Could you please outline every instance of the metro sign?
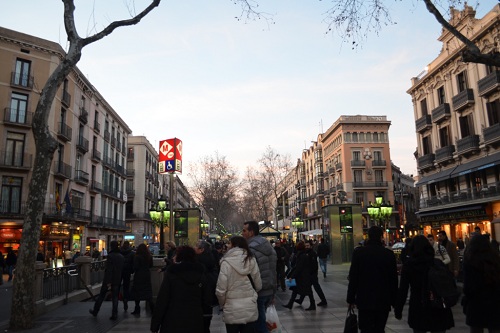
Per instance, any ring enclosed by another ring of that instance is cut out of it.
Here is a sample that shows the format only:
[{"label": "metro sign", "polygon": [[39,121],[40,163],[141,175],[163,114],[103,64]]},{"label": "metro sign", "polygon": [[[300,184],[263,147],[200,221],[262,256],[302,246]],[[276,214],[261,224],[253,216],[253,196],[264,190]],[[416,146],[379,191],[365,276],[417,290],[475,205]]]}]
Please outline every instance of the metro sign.
[{"label": "metro sign", "polygon": [[171,139],[160,141],[159,146],[159,162],[158,171],[160,174],[169,173],[182,172],[182,140],[175,138]]}]

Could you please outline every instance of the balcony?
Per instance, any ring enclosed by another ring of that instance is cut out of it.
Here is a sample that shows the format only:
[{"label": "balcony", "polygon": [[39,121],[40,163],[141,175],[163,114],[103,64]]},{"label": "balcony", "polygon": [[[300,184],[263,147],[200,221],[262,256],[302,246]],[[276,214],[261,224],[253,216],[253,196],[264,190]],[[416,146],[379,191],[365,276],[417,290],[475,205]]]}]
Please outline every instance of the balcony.
[{"label": "balcony", "polygon": [[125,143],[123,140],[121,147],[122,154],[125,155],[126,151]]},{"label": "balcony", "polygon": [[94,180],[90,182],[90,191],[95,192],[93,193],[98,193],[102,191],[102,185],[101,183]]},{"label": "balcony", "polygon": [[424,116],[416,120],[415,124],[417,133],[418,132],[421,133],[428,129],[432,128],[432,124],[431,117],[430,115],[424,115]]},{"label": "balcony", "polygon": [[108,130],[104,130],[104,140],[108,142],[109,144],[110,138],[110,132]]},{"label": "balcony", "polygon": [[132,150],[128,152],[127,155],[127,161],[134,161],[134,154],[133,150]]},{"label": "balcony", "polygon": [[28,90],[32,90],[34,81],[34,77],[24,73],[15,72],[11,72],[11,80],[10,84],[14,87]]},{"label": "balcony", "polygon": [[75,170],[75,174],[74,181],[79,184],[84,185],[88,185],[89,181],[89,174],[86,172],[82,170]]},{"label": "balcony", "polygon": [[101,159],[101,151],[100,153],[97,149],[93,149],[91,159],[97,162],[99,162]]},{"label": "balcony", "polygon": [[351,167],[364,167],[366,166],[366,162],[363,160],[351,160]]},{"label": "balcony", "polygon": [[475,103],[473,89],[465,89],[453,97],[452,100],[454,111],[459,112],[463,111],[464,110]]},{"label": "balcony", "polygon": [[388,182],[386,181],[366,182],[360,181],[362,182],[354,182],[352,183],[353,187],[353,189],[358,188],[387,188],[388,186]]},{"label": "balcony", "polygon": [[494,71],[478,81],[478,94],[482,97],[487,96],[499,90],[500,86],[500,71]]},{"label": "balcony", "polygon": [[67,91],[63,91],[62,98],[62,102],[66,107],[70,107],[71,100],[71,96]]},{"label": "balcony", "polygon": [[11,108],[5,108],[4,111],[4,119],[3,117],[4,124],[6,124],[23,127],[27,128],[31,128],[32,122],[33,113],[28,111],[15,109]]},{"label": "balcony", "polygon": [[336,190],[343,190],[343,184],[338,184],[335,186]]},{"label": "balcony", "polygon": [[17,200],[0,200],[0,217],[4,218],[8,217],[9,218],[23,218],[26,211],[27,206],[26,202],[21,202]]},{"label": "balcony", "polygon": [[115,137],[111,137],[111,146],[114,147],[116,146],[116,138]]},{"label": "balcony", "polygon": [[341,163],[336,163],[335,165],[335,169],[338,171],[342,170],[342,163],[340,162]]},{"label": "balcony", "polygon": [[131,186],[127,186],[126,192],[127,194],[128,199],[134,198],[135,196],[135,191]]},{"label": "balcony", "polygon": [[457,143],[457,153],[461,155],[465,155],[472,154],[478,151],[479,151],[479,136],[477,135],[473,135],[457,140],[456,145]]},{"label": "balcony", "polygon": [[447,145],[449,146],[442,147],[437,149],[435,153],[435,159],[437,163],[441,164],[445,164],[453,160],[453,154],[455,151],[455,146],[453,145]]},{"label": "balcony", "polygon": [[417,162],[418,166],[419,169],[423,170],[428,169],[434,167],[435,154],[427,154],[419,157]]},{"label": "balcony", "polygon": [[387,164],[385,160],[373,160],[372,163],[372,167],[386,167],[386,163]]},{"label": "balcony", "polygon": [[122,145],[120,140],[117,140],[116,146],[116,150],[119,152],[121,152],[121,149]]},{"label": "balcony", "polygon": [[10,151],[0,151],[0,169],[6,169],[20,171],[29,171],[32,166],[32,154],[26,154],[22,153],[18,154],[13,153]]},{"label": "balcony", "polygon": [[60,122],[58,123],[58,127],[57,136],[62,140],[67,141],[71,141],[72,133],[72,128],[65,124],[65,123]]},{"label": "balcony", "polygon": [[112,158],[108,156],[104,155],[106,156],[103,156],[102,161],[103,165],[108,168],[114,168],[114,163]]},{"label": "balcony", "polygon": [[89,151],[89,141],[85,138],[83,136],[79,136],[78,139],[76,146],[77,149],[83,153],[85,153]]},{"label": "balcony", "polygon": [[99,134],[100,132],[100,123],[96,120],[94,120],[94,126],[93,128],[95,133]]},{"label": "balcony", "polygon": [[483,129],[483,133],[484,141],[485,145],[497,146],[500,142],[500,122],[489,127]]},{"label": "balcony", "polygon": [[129,178],[133,178],[135,174],[135,170],[133,169],[127,168],[126,173],[127,177]]},{"label": "balcony", "polygon": [[86,107],[80,107],[80,112],[79,119],[83,124],[87,124],[88,120],[88,111],[84,108]]},{"label": "balcony", "polygon": [[436,108],[431,112],[432,116],[432,122],[436,123],[440,123],[442,121],[450,118],[451,116],[450,106],[449,103],[443,103]]},{"label": "balcony", "polygon": [[328,169],[328,173],[329,175],[333,175],[335,172],[335,168],[333,167],[329,167]]},{"label": "balcony", "polygon": [[54,166],[53,173],[54,171],[54,176],[57,177],[66,179],[70,179],[71,177],[71,173],[72,167],[68,164],[65,163],[61,161],[55,161]]}]

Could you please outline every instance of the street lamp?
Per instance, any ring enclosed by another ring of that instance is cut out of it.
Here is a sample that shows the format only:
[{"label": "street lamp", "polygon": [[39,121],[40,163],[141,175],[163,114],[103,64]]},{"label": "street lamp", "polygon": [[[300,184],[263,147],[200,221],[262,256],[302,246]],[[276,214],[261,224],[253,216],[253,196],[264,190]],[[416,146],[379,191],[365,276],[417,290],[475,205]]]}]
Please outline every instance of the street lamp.
[{"label": "street lamp", "polygon": [[297,234],[299,230],[303,228],[304,222],[298,217],[297,217],[290,223],[292,223],[292,227],[296,230]]},{"label": "street lamp", "polygon": [[205,235],[206,237],[208,226],[209,228],[209,223],[203,219],[200,220],[201,235],[202,239]]},{"label": "street lamp", "polygon": [[367,207],[368,213],[371,219],[372,219],[376,222],[378,221],[380,227],[383,227],[386,233],[386,246],[388,243],[388,221],[391,217],[393,208],[390,204],[390,202],[387,203],[383,202],[383,198],[380,196],[375,197],[375,202],[369,202],[370,206]]},{"label": "street lamp", "polygon": [[168,227],[168,222],[170,219],[171,212],[168,210],[166,201],[162,196],[156,205],[157,206],[152,206],[149,212],[151,218],[155,225],[160,226],[160,254],[165,254],[164,247],[164,226],[167,225]]}]

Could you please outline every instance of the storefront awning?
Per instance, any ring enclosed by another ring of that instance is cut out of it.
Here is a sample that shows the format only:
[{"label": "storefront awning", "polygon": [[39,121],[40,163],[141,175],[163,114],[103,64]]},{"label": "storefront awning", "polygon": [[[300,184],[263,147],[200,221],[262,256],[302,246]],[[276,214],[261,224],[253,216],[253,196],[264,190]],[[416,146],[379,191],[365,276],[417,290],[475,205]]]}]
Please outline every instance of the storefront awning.
[{"label": "storefront awning", "polygon": [[457,167],[453,167],[448,169],[423,177],[414,185],[416,186],[435,183],[436,182],[450,178],[450,176],[455,169]]},{"label": "storefront awning", "polygon": [[485,157],[482,157],[476,160],[457,166],[453,172],[452,171],[451,177],[455,177],[467,174],[475,171],[484,169],[500,164],[500,153],[496,153]]}]

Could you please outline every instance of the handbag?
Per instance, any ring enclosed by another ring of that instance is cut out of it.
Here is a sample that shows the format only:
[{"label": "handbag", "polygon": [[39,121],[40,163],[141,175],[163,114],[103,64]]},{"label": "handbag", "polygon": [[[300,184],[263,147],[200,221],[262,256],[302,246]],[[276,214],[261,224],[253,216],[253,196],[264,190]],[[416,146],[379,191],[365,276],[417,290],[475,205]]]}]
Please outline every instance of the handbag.
[{"label": "handbag", "polygon": [[352,307],[349,307],[346,318],[345,323],[344,329],[344,333],[358,333],[358,323],[357,316]]},{"label": "handbag", "polygon": [[287,279],[286,278],[285,283],[288,288],[295,287],[296,285],[296,280],[294,279]]}]

